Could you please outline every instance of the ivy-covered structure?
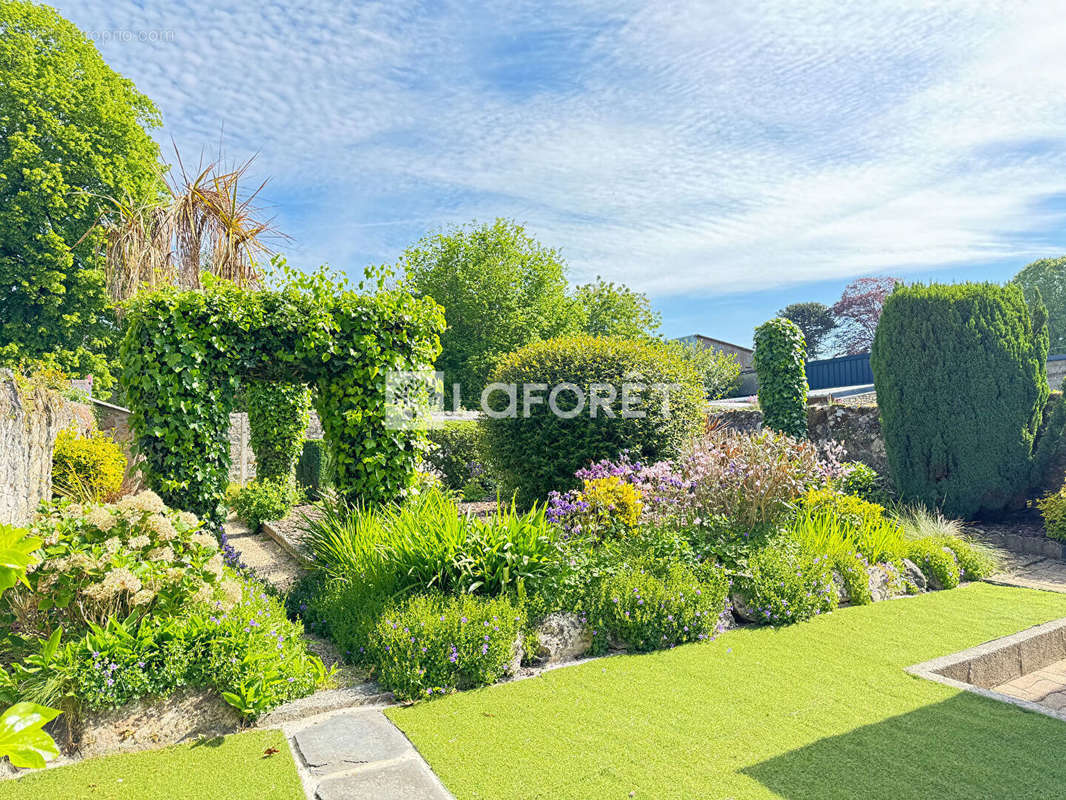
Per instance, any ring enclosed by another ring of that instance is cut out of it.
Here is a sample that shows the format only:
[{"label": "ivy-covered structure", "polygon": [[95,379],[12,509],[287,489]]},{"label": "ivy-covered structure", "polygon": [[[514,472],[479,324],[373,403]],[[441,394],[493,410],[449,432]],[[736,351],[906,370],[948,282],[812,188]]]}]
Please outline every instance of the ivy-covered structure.
[{"label": "ivy-covered structure", "polygon": [[201,291],[180,291],[170,288],[138,296],[129,305],[127,333],[122,344],[123,381],[147,483],[170,505],[220,522],[228,476],[228,424],[243,382],[250,381],[310,386],[331,454],[336,489],[355,499],[373,503],[398,498],[413,482],[424,432],[387,429],[385,382],[388,371],[427,368],[440,353],[439,336],[444,326],[443,309],[430,298],[417,299],[400,290],[381,290],[374,294],[340,291],[312,282],[279,290],[244,290],[224,282],[213,282]]}]

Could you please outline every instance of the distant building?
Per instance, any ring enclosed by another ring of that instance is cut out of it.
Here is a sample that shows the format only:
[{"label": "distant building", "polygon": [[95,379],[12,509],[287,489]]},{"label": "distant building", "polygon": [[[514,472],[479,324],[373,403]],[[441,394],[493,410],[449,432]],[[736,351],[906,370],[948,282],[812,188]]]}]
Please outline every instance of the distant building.
[{"label": "distant building", "polygon": [[732,354],[736,356],[743,370],[753,370],[753,349],[745,347],[699,334],[694,334],[681,337],[677,341],[692,344],[698,344],[704,348]]}]

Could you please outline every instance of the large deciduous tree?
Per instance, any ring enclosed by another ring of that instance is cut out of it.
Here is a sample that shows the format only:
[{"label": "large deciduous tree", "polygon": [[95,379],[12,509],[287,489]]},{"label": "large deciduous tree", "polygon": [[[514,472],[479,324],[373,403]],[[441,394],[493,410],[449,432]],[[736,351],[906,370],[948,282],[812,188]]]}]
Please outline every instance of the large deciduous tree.
[{"label": "large deciduous tree", "polygon": [[91,42],[74,26],[49,7],[10,1],[0,3],[0,359],[9,360],[44,358],[74,372],[92,372],[107,380],[105,354],[114,348],[115,324],[109,308],[102,265],[102,231],[94,228],[110,197],[150,197],[160,191],[158,148],[145,129],[160,124],[157,109],[132,83],[109,68]]},{"label": "large deciduous tree", "polygon": [[846,286],[840,299],[832,306],[831,310],[839,326],[836,338],[840,355],[850,355],[870,352],[885,301],[900,281],[892,277],[869,277],[856,280]]},{"label": "large deciduous tree", "polygon": [[1028,303],[1032,305],[1039,297],[1047,309],[1050,341],[1050,352],[1054,354],[1066,354],[1066,256],[1058,258],[1048,258],[1035,261],[1026,266],[1010,281],[1021,288]]},{"label": "large deciduous tree", "polygon": [[460,226],[424,238],[406,250],[399,263],[406,274],[404,285],[416,296],[432,298],[444,307],[447,327],[441,337],[442,353],[435,364],[444,374],[449,398],[453,382],[461,384],[463,405],[477,407],[488,374],[500,356],[537,341],[580,330],[583,314],[577,303],[569,296],[564,262],[556,251],[543,246],[528,235],[522,226],[510,220],[498,219],[494,223]]},{"label": "large deciduous tree", "polygon": [[807,345],[808,356],[812,358],[822,354],[829,335],[837,326],[837,321],[829,307],[819,302],[801,302],[790,304],[778,312],[778,316],[792,321],[802,332]]},{"label": "large deciduous tree", "polygon": [[597,276],[597,281],[577,287],[575,296],[585,315],[584,331],[594,336],[619,336],[627,338],[640,338],[651,336],[661,325],[661,315],[652,309],[649,298],[643,293],[635,291],[622,284],[608,282]]}]

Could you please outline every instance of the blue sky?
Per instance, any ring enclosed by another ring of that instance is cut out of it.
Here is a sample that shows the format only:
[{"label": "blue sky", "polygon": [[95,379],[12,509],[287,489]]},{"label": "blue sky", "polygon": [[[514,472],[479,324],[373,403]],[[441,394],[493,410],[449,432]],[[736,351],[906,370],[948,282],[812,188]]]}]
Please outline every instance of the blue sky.
[{"label": "blue sky", "polygon": [[325,262],[355,275],[368,263],[392,263],[406,245],[440,226],[506,215],[564,254],[576,282],[603,276],[648,292],[664,317],[664,334],[698,333],[748,344],[753,327],[790,301],[835,299],[850,278],[886,273],[916,280],[1008,279],[1027,261],[1066,252],[1066,7],[1061,3],[977,2],[733,3],[687,0],[459,3],[446,0],[327,3],[192,2],[188,0],[62,0],[56,7],[94,39],[104,58],[158,104],[166,124],[158,136],[168,154],[172,137],[187,158],[217,154],[221,135],[227,161],[258,154],[253,176],[270,179],[263,200],[292,241],[283,246],[292,264],[309,267]]}]

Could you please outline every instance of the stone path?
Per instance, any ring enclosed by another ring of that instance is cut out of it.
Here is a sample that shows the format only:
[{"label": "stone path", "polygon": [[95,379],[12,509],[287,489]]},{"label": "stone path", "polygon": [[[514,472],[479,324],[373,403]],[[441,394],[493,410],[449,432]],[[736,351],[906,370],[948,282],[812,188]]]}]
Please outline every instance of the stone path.
[{"label": "stone path", "polygon": [[335,712],[281,727],[288,738],[308,800],[448,800],[452,797],[405,735],[386,718],[378,707]]},{"label": "stone path", "polygon": [[986,579],[990,583],[1066,593],[1066,562],[1037,555],[1024,555],[1001,550],[1004,560],[1004,570]]},{"label": "stone path", "polygon": [[286,591],[292,587],[306,571],[272,539],[262,534],[254,532],[246,525],[232,517],[224,526],[228,542],[240,555],[242,561],[256,572],[260,578],[281,591]]},{"label": "stone path", "polygon": [[1034,672],[1029,673],[1004,684],[994,687],[994,691],[1042,705],[1056,711],[1066,711],[1066,660],[1061,660]]}]

